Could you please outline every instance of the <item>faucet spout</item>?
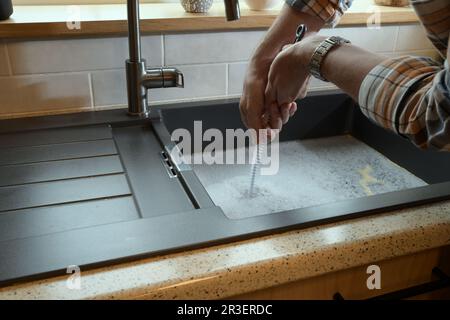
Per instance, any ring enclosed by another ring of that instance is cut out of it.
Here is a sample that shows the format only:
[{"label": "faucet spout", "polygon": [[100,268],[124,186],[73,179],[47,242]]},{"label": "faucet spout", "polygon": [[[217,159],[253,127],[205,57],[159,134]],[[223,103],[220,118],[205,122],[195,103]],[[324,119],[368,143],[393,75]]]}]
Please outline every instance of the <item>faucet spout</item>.
[{"label": "faucet spout", "polygon": [[[145,60],[141,57],[141,49],[139,4],[139,0],[127,0],[128,32],[129,54],[129,58],[126,62],[127,90],[128,100],[128,110],[129,114],[143,117],[150,117],[150,109],[148,103],[148,89],[155,88],[184,87],[184,76],[178,69],[169,67],[162,67],[147,69]],[[228,21],[236,20],[240,18],[239,0],[224,0],[226,15]]]},{"label": "faucet spout", "polygon": [[139,0],[127,0],[127,7],[128,29],[129,56],[129,62],[140,62],[141,60],[140,25],[139,27],[140,19]]},{"label": "faucet spout", "polygon": [[157,88],[168,88],[175,87],[184,88],[184,77],[181,71],[176,68],[168,67],[160,67],[158,68],[147,69],[145,73],[142,78],[142,84],[146,89]]}]

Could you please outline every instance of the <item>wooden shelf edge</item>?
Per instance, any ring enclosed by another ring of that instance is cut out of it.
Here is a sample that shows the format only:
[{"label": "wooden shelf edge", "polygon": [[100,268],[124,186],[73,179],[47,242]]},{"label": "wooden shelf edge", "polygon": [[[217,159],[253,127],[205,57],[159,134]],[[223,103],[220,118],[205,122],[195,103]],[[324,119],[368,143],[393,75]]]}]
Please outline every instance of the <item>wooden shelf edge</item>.
[{"label": "wooden shelf edge", "polygon": [[[141,29],[143,34],[154,34],[188,32],[263,29],[269,28],[277,16],[279,11],[275,10],[260,12],[250,11],[244,8],[240,21],[227,22],[221,12],[221,7],[210,14],[202,15],[186,14],[172,7],[168,7],[171,11],[164,17],[164,11],[159,7],[158,14],[149,17],[144,15],[141,21]],[[91,18],[88,14],[88,19],[81,22],[81,28],[72,30],[68,28],[65,21],[58,20],[58,16],[52,16],[50,21],[35,21],[24,19],[14,19],[0,22],[0,39],[47,38],[59,37],[63,38],[82,37],[123,36],[127,34],[127,21],[115,12],[113,20]],[[418,21],[417,17],[412,9],[382,8],[379,21],[380,24],[391,24],[414,23]],[[372,14],[367,12],[349,11],[341,19],[339,26],[365,25]]]}]

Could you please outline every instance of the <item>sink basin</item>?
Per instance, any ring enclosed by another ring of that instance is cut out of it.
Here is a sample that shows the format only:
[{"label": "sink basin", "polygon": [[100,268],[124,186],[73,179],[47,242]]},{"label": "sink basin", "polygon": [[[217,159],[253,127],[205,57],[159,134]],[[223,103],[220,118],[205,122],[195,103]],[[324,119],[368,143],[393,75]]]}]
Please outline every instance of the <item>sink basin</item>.
[{"label": "sink basin", "polygon": [[[279,139],[279,171],[273,175],[256,177],[256,193],[249,197],[251,164],[192,164],[189,169],[193,170],[213,202],[221,208],[229,219],[242,219],[270,214],[283,214],[288,211],[301,213],[300,209],[334,203],[361,204],[366,203],[366,210],[372,201],[378,201],[386,209],[392,205],[387,199],[395,197],[397,205],[402,206],[415,203],[426,194],[437,188],[446,193],[450,176],[450,172],[442,173],[442,169],[450,159],[450,154],[418,149],[408,141],[371,123],[360,111],[357,105],[347,96],[341,93],[328,91],[311,95],[299,103],[300,109],[297,115],[284,126]],[[169,108],[162,110],[165,126],[171,132],[183,127],[194,137],[194,122],[201,121],[203,133],[212,128],[217,128],[226,136],[225,131],[229,129],[243,129],[236,104],[231,103],[204,107],[200,106],[191,108]],[[219,156],[226,160],[228,152],[236,159],[236,150],[227,150]],[[206,140],[202,147],[202,152],[210,142]],[[190,159],[201,152],[196,152],[186,158]]]},{"label": "sink basin", "polygon": [[[241,219],[341,201],[418,187],[427,185],[424,181],[396,164],[380,153],[350,135],[346,134],[338,136],[301,140],[282,141],[279,145],[279,167],[276,173],[269,175],[256,175],[254,179],[254,190],[250,191],[252,167],[251,163],[242,165],[230,164],[194,164],[193,169],[206,189],[214,203],[222,208],[226,216],[232,219]],[[224,158],[231,151],[225,153]]]},{"label": "sink basin", "polygon": [[245,197],[249,176],[249,165],[217,166],[176,164],[170,153],[177,141],[171,141],[171,133],[182,128],[194,134],[194,122],[201,120],[203,133],[210,128],[221,130],[242,128],[237,99],[208,102],[175,104],[154,109],[152,119],[138,119],[130,117],[122,110],[0,121],[0,262],[0,286],[19,281],[66,273],[68,267],[78,264],[81,270],[112,263],[243,239],[254,236],[337,221],[450,198],[450,170],[442,170],[450,162],[450,154],[419,150],[404,139],[374,125],[363,116],[350,98],[336,90],[312,94],[300,102],[300,109],[280,134],[280,169],[277,175],[257,178],[257,197]]}]

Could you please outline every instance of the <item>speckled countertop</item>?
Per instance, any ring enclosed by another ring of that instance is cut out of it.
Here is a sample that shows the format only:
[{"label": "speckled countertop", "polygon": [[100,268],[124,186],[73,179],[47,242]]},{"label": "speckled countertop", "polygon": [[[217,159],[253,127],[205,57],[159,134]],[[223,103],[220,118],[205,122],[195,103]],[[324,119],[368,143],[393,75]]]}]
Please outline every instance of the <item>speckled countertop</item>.
[{"label": "speckled countertop", "polygon": [[153,258],[82,272],[80,289],[70,289],[66,286],[68,276],[57,277],[44,280],[25,283],[0,289],[0,299],[133,299],[190,299],[223,298],[268,287],[390,258],[450,244],[450,201],[395,211],[388,213],[274,235],[223,245]]}]

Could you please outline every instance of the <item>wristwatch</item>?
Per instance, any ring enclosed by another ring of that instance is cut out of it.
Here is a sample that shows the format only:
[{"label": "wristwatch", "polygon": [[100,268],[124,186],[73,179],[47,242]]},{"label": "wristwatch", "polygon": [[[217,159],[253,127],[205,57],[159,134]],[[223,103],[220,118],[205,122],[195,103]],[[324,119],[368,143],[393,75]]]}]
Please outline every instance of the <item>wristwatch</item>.
[{"label": "wristwatch", "polygon": [[332,36],[322,41],[319,45],[315,50],[310,61],[309,65],[310,73],[315,77],[323,81],[327,81],[322,75],[320,70],[322,61],[331,49],[339,45],[346,44],[350,43],[350,41],[338,36]]}]

